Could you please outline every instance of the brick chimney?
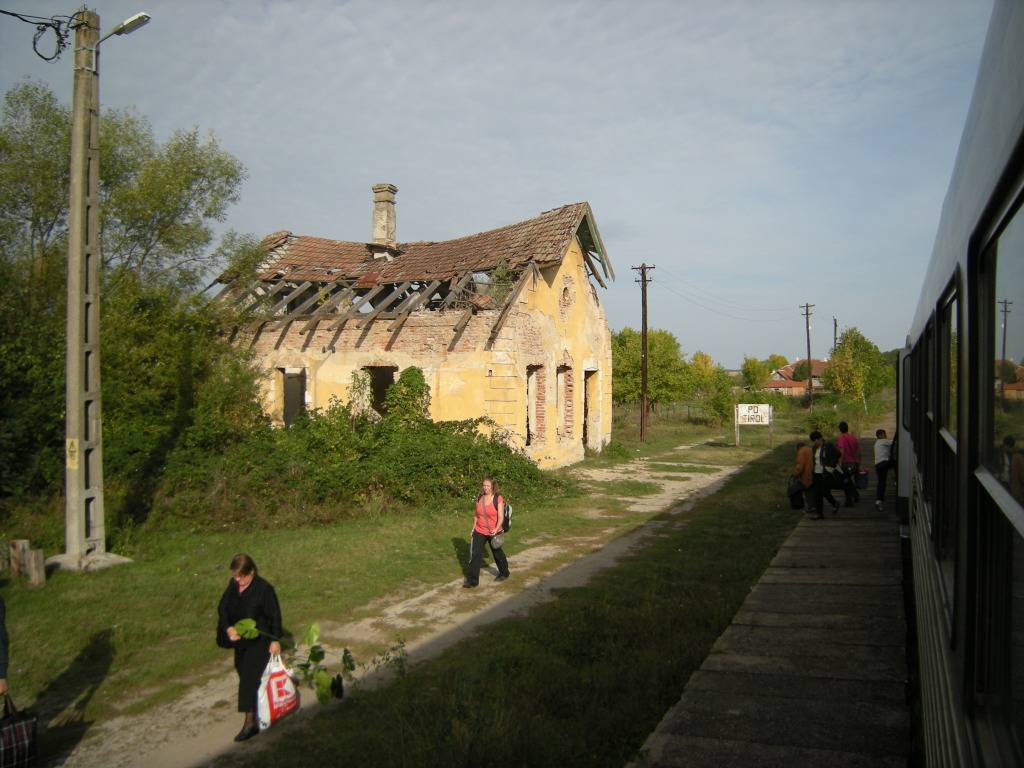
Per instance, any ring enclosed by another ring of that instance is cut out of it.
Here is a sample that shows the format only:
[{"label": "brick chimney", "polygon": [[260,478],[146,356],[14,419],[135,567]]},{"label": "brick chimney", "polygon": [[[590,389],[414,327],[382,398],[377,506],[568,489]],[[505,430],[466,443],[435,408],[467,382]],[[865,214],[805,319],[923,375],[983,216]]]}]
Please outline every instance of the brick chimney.
[{"label": "brick chimney", "polygon": [[395,198],[398,188],[392,184],[382,183],[373,185],[372,189],[374,202],[372,223],[373,229],[373,243],[389,247],[396,247],[396,225]]}]

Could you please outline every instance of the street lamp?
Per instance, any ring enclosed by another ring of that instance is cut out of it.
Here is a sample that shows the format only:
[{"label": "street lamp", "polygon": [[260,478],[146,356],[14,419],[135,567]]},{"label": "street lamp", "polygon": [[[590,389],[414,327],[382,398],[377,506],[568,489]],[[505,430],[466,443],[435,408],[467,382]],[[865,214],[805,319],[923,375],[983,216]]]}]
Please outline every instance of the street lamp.
[{"label": "street lamp", "polygon": [[101,39],[99,14],[84,7],[76,14],[69,203],[68,226],[67,334],[66,347],[66,510],[65,554],[49,559],[59,567],[72,570],[93,569],[128,560],[106,552],[103,491],[99,313],[101,248],[99,226],[99,114],[98,67],[99,45],[110,36],[129,34],[149,22],[151,16],[141,12],[124,21]]}]

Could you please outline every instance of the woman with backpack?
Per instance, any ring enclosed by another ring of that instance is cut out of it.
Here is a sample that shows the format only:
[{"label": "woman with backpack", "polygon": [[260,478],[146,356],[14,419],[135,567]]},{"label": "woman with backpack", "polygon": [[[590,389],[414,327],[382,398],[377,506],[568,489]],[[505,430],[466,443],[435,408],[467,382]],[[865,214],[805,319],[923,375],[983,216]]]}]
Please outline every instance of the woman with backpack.
[{"label": "woman with backpack", "polygon": [[507,559],[500,545],[501,538],[496,545],[495,538],[503,533],[503,523],[505,515],[505,501],[497,491],[496,484],[492,478],[488,477],[482,480],[481,494],[477,497],[475,507],[475,517],[470,546],[470,560],[469,571],[463,584],[463,588],[475,588],[478,584],[485,542],[490,546],[499,573],[495,581],[503,581],[510,575]]}]

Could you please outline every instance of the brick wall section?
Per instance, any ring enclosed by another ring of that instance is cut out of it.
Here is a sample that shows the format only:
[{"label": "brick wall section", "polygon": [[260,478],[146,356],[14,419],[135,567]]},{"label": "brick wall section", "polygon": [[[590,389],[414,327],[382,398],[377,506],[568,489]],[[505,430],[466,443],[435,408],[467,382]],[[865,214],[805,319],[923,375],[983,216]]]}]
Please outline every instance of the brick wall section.
[{"label": "brick wall section", "polygon": [[566,438],[572,438],[574,430],[574,386],[573,371],[571,368],[567,368],[564,373],[564,421],[563,430]]},{"label": "brick wall section", "polygon": [[546,379],[546,370],[543,366],[536,370],[536,406],[535,410],[536,414],[535,418],[536,424],[534,430],[536,434],[534,441],[537,444],[544,444],[546,432],[546,417],[547,405],[546,394],[547,390]]}]

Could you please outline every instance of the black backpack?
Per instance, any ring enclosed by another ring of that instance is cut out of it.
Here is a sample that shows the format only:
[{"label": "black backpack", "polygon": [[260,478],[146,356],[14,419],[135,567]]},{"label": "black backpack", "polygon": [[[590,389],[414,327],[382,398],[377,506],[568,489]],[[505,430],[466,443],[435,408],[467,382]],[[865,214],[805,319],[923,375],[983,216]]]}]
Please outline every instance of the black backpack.
[{"label": "black backpack", "polygon": [[[497,505],[497,500],[504,500],[504,512],[502,522],[502,532],[507,532],[511,529],[513,511],[511,503],[500,494],[496,494],[496,498],[495,505]],[[477,500],[479,501],[482,497],[482,495],[478,495]]]},{"label": "black backpack", "polygon": [[840,452],[833,442],[827,441],[823,445],[821,451],[821,461],[823,466],[833,468],[838,466],[841,456]]}]

